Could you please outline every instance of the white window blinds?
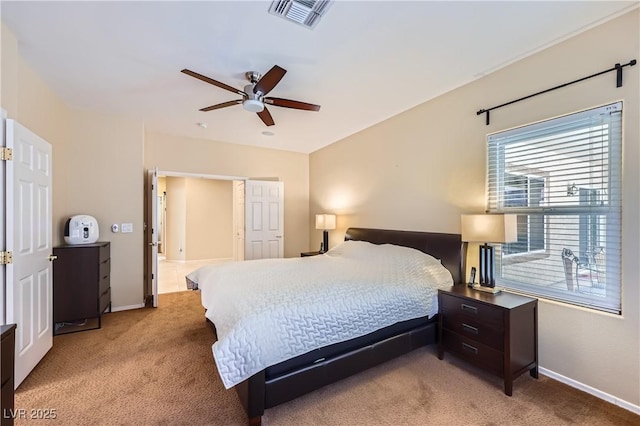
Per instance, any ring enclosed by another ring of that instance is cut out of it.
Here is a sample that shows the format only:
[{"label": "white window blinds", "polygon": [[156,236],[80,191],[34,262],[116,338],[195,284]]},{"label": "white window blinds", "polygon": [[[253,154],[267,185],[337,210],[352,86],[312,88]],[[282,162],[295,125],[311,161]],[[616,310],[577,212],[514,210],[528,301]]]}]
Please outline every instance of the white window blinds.
[{"label": "white window blinds", "polygon": [[535,295],[616,313],[620,313],[621,263],[621,226],[622,102],[613,104],[494,134],[488,136],[488,212],[517,214],[518,238],[516,242],[502,245],[496,252],[497,285]]}]

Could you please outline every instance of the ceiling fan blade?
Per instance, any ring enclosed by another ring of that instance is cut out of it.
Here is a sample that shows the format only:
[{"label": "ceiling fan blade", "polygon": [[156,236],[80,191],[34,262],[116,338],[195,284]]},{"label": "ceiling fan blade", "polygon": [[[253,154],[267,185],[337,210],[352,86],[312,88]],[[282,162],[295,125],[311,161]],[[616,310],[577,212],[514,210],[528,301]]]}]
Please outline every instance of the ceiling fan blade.
[{"label": "ceiling fan blade", "polygon": [[200,109],[200,111],[204,111],[204,112],[223,108],[231,106],[242,103],[244,101],[242,100],[233,100],[235,101],[230,101],[219,104],[214,105]]},{"label": "ceiling fan blade", "polygon": [[266,126],[271,126],[275,124],[271,115],[267,109],[266,106],[261,112],[257,112],[258,117],[259,116]]},{"label": "ceiling fan blade", "polygon": [[232,87],[216,80],[210,78],[187,69],[183,69],[181,72],[193,77],[221,88],[244,96],[248,96],[244,91]]},{"label": "ceiling fan blade", "polygon": [[264,102],[273,105],[281,107],[304,110],[313,111],[320,111],[320,105],[317,105],[298,101],[280,98],[268,97],[269,98],[264,98]]},{"label": "ceiling fan blade", "polygon": [[253,90],[255,94],[261,93],[262,96],[266,95],[269,92],[274,88],[287,72],[286,70],[276,65],[274,65],[256,84]]}]

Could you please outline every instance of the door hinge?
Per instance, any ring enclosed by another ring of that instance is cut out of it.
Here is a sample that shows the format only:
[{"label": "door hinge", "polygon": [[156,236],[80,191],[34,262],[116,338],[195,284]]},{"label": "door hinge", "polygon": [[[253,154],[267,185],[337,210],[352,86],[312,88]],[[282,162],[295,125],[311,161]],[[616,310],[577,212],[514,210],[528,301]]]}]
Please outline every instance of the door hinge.
[{"label": "door hinge", "polygon": [[7,147],[0,147],[0,161],[9,161],[13,159],[12,149]]},{"label": "door hinge", "polygon": [[13,262],[13,255],[11,251],[0,251],[0,265],[12,264]]}]

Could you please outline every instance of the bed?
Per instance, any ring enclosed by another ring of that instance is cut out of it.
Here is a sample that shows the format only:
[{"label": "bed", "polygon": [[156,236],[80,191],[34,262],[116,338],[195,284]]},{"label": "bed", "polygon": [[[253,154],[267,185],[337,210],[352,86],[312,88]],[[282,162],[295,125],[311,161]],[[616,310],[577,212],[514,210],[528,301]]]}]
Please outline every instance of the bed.
[{"label": "bed", "polygon": [[[265,410],[436,341],[437,315],[437,288],[461,282],[461,239],[459,234],[450,234],[358,228],[348,228],[344,242],[322,256],[294,259],[265,260],[200,270],[188,275],[187,281],[200,287],[207,318],[219,336],[213,347],[214,358],[222,380],[227,388],[234,387],[246,412],[251,425],[261,424],[261,417]],[[386,276],[375,266],[384,262],[403,265]],[[414,274],[429,276],[434,288],[425,289],[424,282],[416,286]],[[299,291],[292,293],[288,287],[303,287],[304,297],[297,299]],[[296,273],[302,265],[308,272],[303,280]],[[360,263],[366,257],[373,257],[374,262]],[[267,276],[281,270],[284,275]],[[348,302],[351,292],[356,294],[354,300]],[[306,316],[319,306],[321,311]],[[243,286],[251,291],[244,293]],[[273,281],[280,285],[268,285]]]}]

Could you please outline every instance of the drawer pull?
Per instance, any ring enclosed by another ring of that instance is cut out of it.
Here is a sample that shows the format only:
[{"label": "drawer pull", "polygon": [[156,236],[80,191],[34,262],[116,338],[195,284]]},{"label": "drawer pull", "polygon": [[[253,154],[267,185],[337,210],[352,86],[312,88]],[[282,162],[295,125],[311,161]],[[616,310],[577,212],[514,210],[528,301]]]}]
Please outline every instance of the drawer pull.
[{"label": "drawer pull", "polygon": [[473,314],[477,314],[477,308],[473,306],[472,306],[462,303],[461,306],[461,310],[473,313]]},{"label": "drawer pull", "polygon": [[478,328],[471,326],[465,323],[463,323],[462,326],[463,330],[470,333],[477,335],[478,335]]},{"label": "drawer pull", "polygon": [[478,354],[478,350],[477,348],[473,346],[463,342],[462,345],[463,350],[470,352],[477,355]]}]

